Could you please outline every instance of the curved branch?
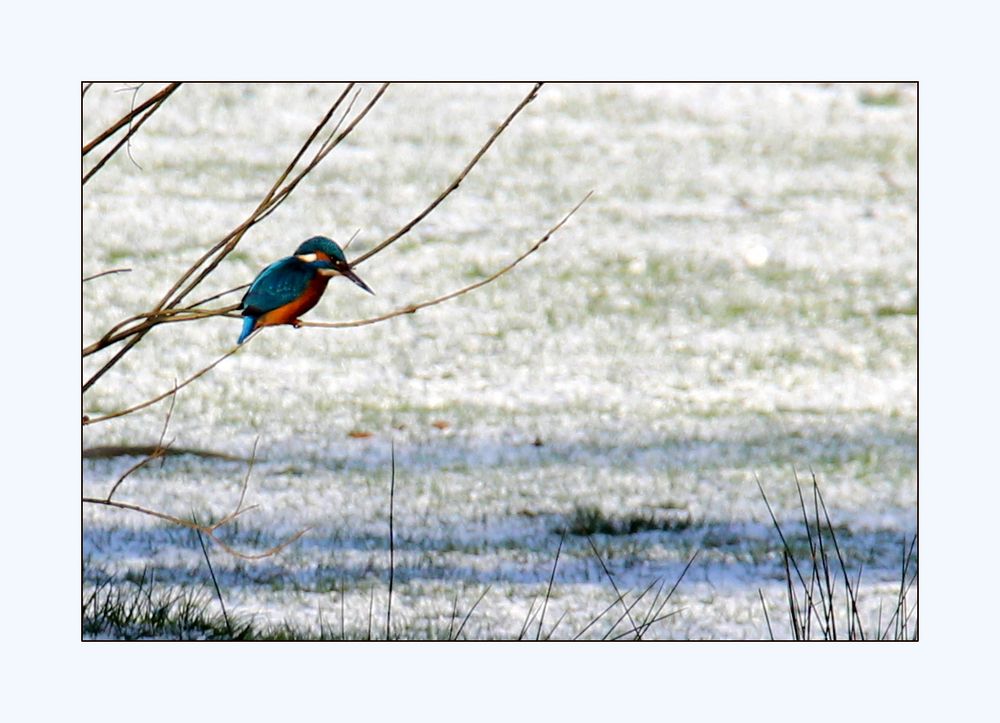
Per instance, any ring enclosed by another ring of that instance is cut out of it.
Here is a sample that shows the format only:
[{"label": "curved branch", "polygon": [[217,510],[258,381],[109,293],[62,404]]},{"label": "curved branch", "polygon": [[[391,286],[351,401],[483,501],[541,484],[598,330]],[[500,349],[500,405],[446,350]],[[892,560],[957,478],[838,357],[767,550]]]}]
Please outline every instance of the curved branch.
[{"label": "curved branch", "polygon": [[116,269],[111,269],[96,273],[82,278],[83,283],[105,276],[118,273],[132,272],[132,268],[118,268]]},{"label": "curved branch", "polygon": [[256,505],[241,509],[238,513],[229,515],[213,525],[204,525],[165,513],[129,503],[98,498],[84,497],[81,501],[86,504],[92,504],[133,511],[160,519],[180,526],[199,531],[206,535],[231,555],[246,560],[257,560],[272,556],[295,542],[312,528],[307,527],[300,530],[293,535],[274,546],[262,552],[252,554],[240,552],[215,535],[215,531],[220,527],[246,512],[256,509]]}]

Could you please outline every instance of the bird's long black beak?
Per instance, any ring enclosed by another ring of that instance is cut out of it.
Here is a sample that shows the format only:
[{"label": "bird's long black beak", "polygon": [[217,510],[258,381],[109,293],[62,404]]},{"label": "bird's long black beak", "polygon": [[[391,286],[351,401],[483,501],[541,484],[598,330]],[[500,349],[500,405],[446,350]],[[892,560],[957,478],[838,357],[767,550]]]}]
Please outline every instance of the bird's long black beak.
[{"label": "bird's long black beak", "polygon": [[366,291],[374,296],[374,291],[359,277],[350,269],[347,269],[341,272],[341,274]]}]

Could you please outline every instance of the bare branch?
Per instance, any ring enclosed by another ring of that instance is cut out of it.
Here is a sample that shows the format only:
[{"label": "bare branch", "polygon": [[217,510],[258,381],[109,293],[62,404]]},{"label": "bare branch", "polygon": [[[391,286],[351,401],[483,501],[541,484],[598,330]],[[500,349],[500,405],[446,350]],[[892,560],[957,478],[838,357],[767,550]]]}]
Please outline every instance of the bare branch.
[{"label": "bare branch", "polygon": [[133,270],[130,268],[120,268],[116,269],[112,269],[100,272],[83,278],[81,282],[85,283],[94,279],[108,275],[119,273],[131,272]]},{"label": "bare branch", "polygon": [[[227,552],[236,557],[247,560],[257,560],[272,556],[276,554],[296,541],[306,533],[311,528],[304,528],[278,544],[262,552],[253,554],[244,553],[234,548],[215,535],[217,529],[232,520],[234,516],[228,516],[223,520],[212,525],[204,525],[185,519],[130,503],[121,502],[98,498],[84,497],[82,503],[112,507],[141,513],[150,516],[184,527],[201,532],[209,537]],[[255,508],[246,508],[243,512],[248,511]]]}]

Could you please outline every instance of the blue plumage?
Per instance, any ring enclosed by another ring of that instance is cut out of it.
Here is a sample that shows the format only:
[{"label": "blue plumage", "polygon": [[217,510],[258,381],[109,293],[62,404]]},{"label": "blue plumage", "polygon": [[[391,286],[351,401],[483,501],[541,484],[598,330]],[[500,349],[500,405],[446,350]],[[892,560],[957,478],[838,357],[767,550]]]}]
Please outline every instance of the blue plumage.
[{"label": "blue plumage", "polygon": [[353,272],[341,248],[329,238],[318,236],[305,241],[297,248],[295,254],[272,263],[259,273],[244,296],[240,304],[244,318],[243,327],[237,343],[242,344],[256,328],[269,325],[286,324],[297,326],[302,322],[297,317],[310,309],[318,302],[331,278],[336,275],[342,275],[370,293],[371,289]]},{"label": "blue plumage", "polygon": [[270,264],[256,278],[242,299],[241,306],[244,310],[244,315],[254,314],[259,315],[290,303],[303,294],[319,268],[330,268],[329,262],[305,262],[293,255]]},{"label": "blue plumage", "polygon": [[244,319],[243,327],[240,335],[236,343],[241,345],[253,330],[256,322],[256,317],[247,315]]}]

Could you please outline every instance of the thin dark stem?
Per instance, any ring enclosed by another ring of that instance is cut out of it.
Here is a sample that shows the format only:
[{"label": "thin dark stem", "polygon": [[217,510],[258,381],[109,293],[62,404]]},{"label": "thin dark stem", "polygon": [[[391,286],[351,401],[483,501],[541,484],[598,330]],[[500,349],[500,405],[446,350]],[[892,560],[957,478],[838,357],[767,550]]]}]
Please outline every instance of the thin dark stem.
[{"label": "thin dark stem", "polygon": [[487,586],[466,614],[461,624],[455,634],[454,638],[456,641],[461,634],[466,624],[471,617],[476,608],[485,597],[491,588],[491,584]]},{"label": "thin dark stem", "polygon": [[[650,582],[648,586],[639,593],[634,601],[627,606],[625,610],[604,634],[601,640],[607,640],[612,633],[625,618],[630,615],[631,610],[642,600],[657,583],[662,583],[661,579],[657,578]],[[621,634],[624,635],[630,634],[627,632]]]},{"label": "thin dark stem", "polygon": [[831,537],[846,587],[849,601],[852,624],[856,624],[859,636],[864,640],[865,636],[857,606],[856,592],[851,583],[846,566],[827,507],[816,478],[815,473],[812,474],[815,490],[824,514],[825,521]]},{"label": "thin dark stem", "polygon": [[531,601],[523,623],[517,639],[522,641],[530,626],[530,625],[537,613],[534,609],[535,603],[538,596],[534,596]]},{"label": "thin dark stem", "polygon": [[548,585],[539,620],[536,636],[536,640],[540,639],[543,624],[548,601],[550,597],[556,571],[566,532],[564,531],[561,535]]},{"label": "thin dark stem", "polygon": [[643,636],[654,623],[671,615],[663,616],[659,615],[669,601],[688,572],[701,551],[695,550],[664,599],[658,608],[652,620],[644,623],[639,633],[639,640]]},{"label": "thin dark stem", "polygon": [[394,509],[395,463],[394,444],[393,439],[391,446],[391,468],[390,491],[389,522],[389,546],[390,558],[388,592],[388,599],[386,615],[386,640],[390,640],[391,622],[391,613],[394,573],[394,533],[393,529]]},{"label": "thin dark stem", "polygon": [[629,620],[629,624],[632,626],[633,631],[638,632],[635,622],[632,618],[611,573],[607,567],[594,542],[591,536],[588,533],[587,539],[604,572],[611,584],[614,591],[625,610]]},{"label": "thin dark stem", "polygon": [[370,601],[368,618],[367,635],[367,640],[372,640],[372,625],[373,617],[374,595],[374,588],[372,585],[370,588]]},{"label": "thin dark stem", "polygon": [[770,640],[775,640],[769,617],[767,607],[763,595],[762,590],[758,588],[758,591],[766,622],[769,634]]},{"label": "thin dark stem", "polygon": [[[573,640],[579,639],[583,634],[602,618],[614,607],[619,603],[618,598],[609,604],[599,615],[594,618],[582,629],[573,637]],[[630,591],[626,591],[627,594]]]},{"label": "thin dark stem", "polygon": [[[150,462],[158,458],[164,459],[170,445],[164,446],[163,441],[165,437],[173,411],[176,399],[176,393],[171,398],[171,403],[165,416],[164,426],[156,447],[145,458],[121,475],[109,492],[106,499],[110,501],[117,490],[127,477]],[[175,392],[176,390],[176,379],[175,381]]]},{"label": "thin dark stem", "polygon": [[229,618],[226,610],[221,590],[214,572],[201,531],[195,530],[209,571],[211,579],[215,589],[220,604],[230,639],[233,637],[233,633]]}]

